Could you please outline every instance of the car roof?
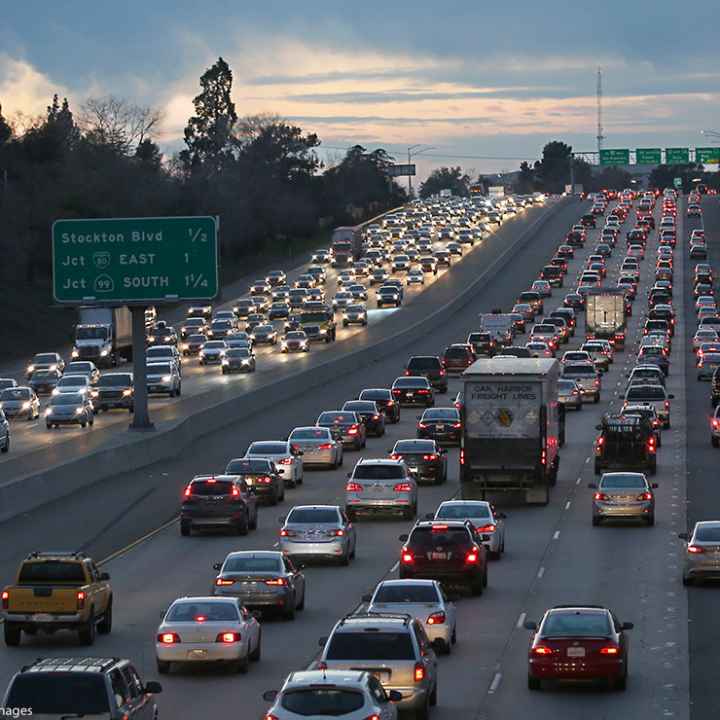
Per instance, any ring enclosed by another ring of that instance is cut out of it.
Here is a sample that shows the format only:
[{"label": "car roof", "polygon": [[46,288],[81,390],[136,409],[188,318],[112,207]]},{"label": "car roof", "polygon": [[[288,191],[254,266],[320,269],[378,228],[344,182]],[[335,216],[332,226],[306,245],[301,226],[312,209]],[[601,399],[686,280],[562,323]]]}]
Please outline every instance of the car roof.
[{"label": "car roof", "polygon": [[310,685],[315,686],[319,686],[326,685],[331,687],[340,685],[349,686],[364,686],[368,675],[367,671],[339,670],[312,670],[296,671],[289,674],[285,682],[284,689],[294,689]]},{"label": "car roof", "polygon": [[77,657],[52,657],[48,658],[38,658],[32,664],[21,667],[21,672],[25,673],[52,672],[93,673],[102,673],[106,672],[111,668],[126,661],[119,658]]},{"label": "car roof", "polygon": [[292,507],[288,513],[288,515],[295,510],[308,510],[323,509],[340,510],[340,505],[334,505],[318,504],[316,505],[297,505]]},{"label": "car roof", "polygon": [[283,553],[279,551],[261,550],[241,550],[239,551],[233,551],[228,553],[225,559],[240,557],[264,558],[277,559],[282,559]]}]

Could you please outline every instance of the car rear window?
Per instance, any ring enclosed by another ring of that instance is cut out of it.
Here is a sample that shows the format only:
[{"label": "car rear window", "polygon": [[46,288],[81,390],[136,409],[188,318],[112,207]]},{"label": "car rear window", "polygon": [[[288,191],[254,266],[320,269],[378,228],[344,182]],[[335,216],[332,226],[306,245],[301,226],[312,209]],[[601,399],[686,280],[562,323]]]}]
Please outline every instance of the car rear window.
[{"label": "car rear window", "polygon": [[705,542],[720,542],[720,527],[714,526],[699,526],[696,531],[694,537],[695,540]]},{"label": "car rear window", "polygon": [[435,357],[414,357],[409,360],[407,367],[410,370],[429,370],[440,369],[441,366],[439,358]]},{"label": "car rear window", "polygon": [[463,359],[467,358],[468,354],[467,348],[459,347],[451,347],[446,350],[444,354],[446,358],[453,359]]},{"label": "car rear window", "polygon": [[637,387],[631,387],[626,394],[626,400],[639,400],[643,399],[652,400],[665,400],[665,392],[661,386],[639,386]]},{"label": "car rear window", "polygon": [[318,419],[317,423],[338,423],[347,424],[357,422],[354,413],[342,412],[323,412]]},{"label": "car rear window", "polygon": [[190,486],[191,494],[199,496],[209,496],[230,495],[232,491],[233,483],[228,481],[193,481]]},{"label": "car rear window", "polygon": [[393,464],[360,464],[356,466],[353,477],[356,479],[381,480],[389,480],[400,479],[404,477],[404,469],[401,465]]},{"label": "car rear window", "polygon": [[609,635],[611,630],[608,616],[604,613],[573,611],[571,612],[553,612],[546,619],[542,628],[542,637],[569,637],[580,636],[593,637]]},{"label": "car rear window", "polygon": [[23,673],[15,678],[9,691],[7,699],[4,704],[4,709],[26,709],[31,708],[34,715],[45,715],[53,717],[81,717],[95,715],[106,716],[110,712],[109,699],[103,676],[99,674],[84,673],[80,674],[68,673],[38,673]]},{"label": "car rear window", "polygon": [[31,398],[31,390],[28,388],[9,388],[1,391],[0,394],[0,401],[27,400]]},{"label": "car rear window", "polygon": [[400,388],[427,388],[428,384],[426,379],[421,377],[403,377],[396,379],[393,387]]},{"label": "car rear window", "polygon": [[345,403],[344,410],[355,412],[375,412],[376,406],[374,402],[370,401],[349,401]]},{"label": "car rear window", "polygon": [[284,693],[280,703],[282,708],[297,715],[304,716],[341,717],[361,710],[366,700],[362,692],[354,690],[328,687],[293,690]]},{"label": "car rear window", "polygon": [[403,440],[397,442],[394,448],[394,452],[400,454],[425,453],[434,453],[436,449],[434,440]]},{"label": "car rear window", "polygon": [[126,387],[132,385],[132,376],[125,374],[114,374],[110,375],[102,375],[98,384],[104,387]]},{"label": "car rear window", "polygon": [[296,508],[291,511],[286,520],[287,523],[307,523],[317,524],[338,523],[340,519],[337,509],[331,508]]},{"label": "car rear window", "polygon": [[436,519],[446,520],[455,519],[467,519],[490,518],[490,510],[488,506],[481,504],[470,503],[466,504],[454,504],[441,506],[437,512]]},{"label": "car rear window", "polygon": [[371,660],[375,661],[414,660],[415,654],[409,632],[388,632],[383,631],[370,633],[358,632],[340,632],[333,635],[326,656],[328,660],[355,660],[362,661]]},{"label": "car rear window", "polygon": [[19,584],[43,583],[85,583],[85,573],[82,563],[76,562],[54,561],[27,562],[22,565],[19,576]]},{"label": "car rear window", "polygon": [[418,603],[433,603],[438,602],[438,597],[437,592],[434,586],[429,584],[382,584],[373,597],[373,603],[397,603],[401,602]]},{"label": "car rear window", "polygon": [[433,548],[450,546],[467,548],[473,543],[468,530],[464,527],[457,527],[457,528],[435,525],[436,526],[416,527],[412,532],[408,544],[412,548],[421,552],[429,551]]},{"label": "car rear window", "polygon": [[233,459],[228,464],[225,471],[227,475],[242,475],[248,473],[269,473],[273,470],[270,461],[261,459],[246,459]]},{"label": "car rear window", "polygon": [[238,620],[238,612],[236,606],[230,602],[203,602],[194,600],[176,603],[171,607],[166,616],[165,620],[172,622],[197,622],[200,617],[209,622],[228,622]]},{"label": "car rear window", "polygon": [[591,367],[587,366],[573,365],[568,365],[563,369],[562,374],[565,376],[581,376],[594,375],[596,374],[595,370]]},{"label": "car rear window", "polygon": [[642,490],[646,488],[646,482],[642,476],[630,474],[612,474],[603,477],[600,484],[603,489],[620,489],[624,488]]},{"label": "car rear window", "polygon": [[287,454],[287,445],[283,442],[253,442],[248,449],[248,454]]},{"label": "car rear window", "polygon": [[222,573],[276,573],[281,572],[282,568],[279,560],[272,557],[232,557],[227,559],[222,568]]},{"label": "car rear window", "polygon": [[424,420],[434,420],[438,419],[442,420],[455,421],[459,421],[459,412],[454,408],[437,408],[430,410],[426,410],[421,418]]}]

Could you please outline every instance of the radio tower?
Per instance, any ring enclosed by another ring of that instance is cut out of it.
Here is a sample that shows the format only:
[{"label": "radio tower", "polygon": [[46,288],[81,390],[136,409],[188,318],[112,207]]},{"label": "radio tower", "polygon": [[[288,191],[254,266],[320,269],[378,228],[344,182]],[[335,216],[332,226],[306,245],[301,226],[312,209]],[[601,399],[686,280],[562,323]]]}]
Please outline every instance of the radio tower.
[{"label": "radio tower", "polygon": [[596,138],[597,142],[598,160],[599,158],[599,154],[602,148],[602,144],[605,137],[603,134],[602,117],[602,71],[600,67],[598,67],[597,74],[596,99],[597,105],[597,134]]}]

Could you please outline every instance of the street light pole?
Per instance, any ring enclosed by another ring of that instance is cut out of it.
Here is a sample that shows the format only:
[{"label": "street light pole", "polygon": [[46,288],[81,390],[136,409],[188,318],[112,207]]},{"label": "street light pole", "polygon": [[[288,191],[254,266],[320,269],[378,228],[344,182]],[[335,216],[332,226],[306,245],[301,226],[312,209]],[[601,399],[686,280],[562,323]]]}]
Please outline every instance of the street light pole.
[{"label": "street light pole", "polygon": [[[422,144],[417,144],[407,147],[407,153],[408,165],[412,164],[412,157],[433,150],[437,148],[433,146],[428,146],[416,152],[413,152],[418,148],[423,148]],[[408,174],[408,193],[409,197],[412,197],[412,176]]]}]

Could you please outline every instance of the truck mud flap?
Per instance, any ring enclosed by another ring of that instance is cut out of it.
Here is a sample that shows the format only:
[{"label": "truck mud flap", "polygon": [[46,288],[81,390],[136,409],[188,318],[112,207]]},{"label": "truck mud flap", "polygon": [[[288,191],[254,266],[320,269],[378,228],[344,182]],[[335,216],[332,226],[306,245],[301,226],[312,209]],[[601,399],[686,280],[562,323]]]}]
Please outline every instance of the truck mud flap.
[{"label": "truck mud flap", "polygon": [[549,501],[550,491],[548,486],[536,486],[525,490],[525,503],[531,505],[547,505]]}]

